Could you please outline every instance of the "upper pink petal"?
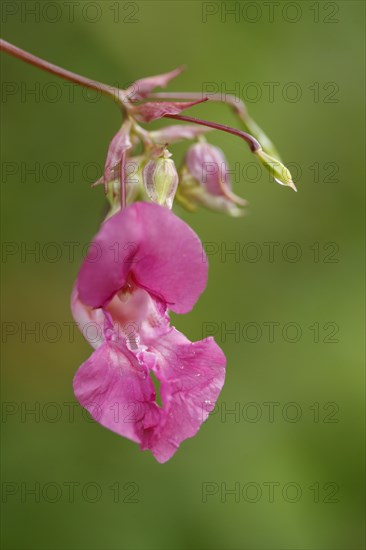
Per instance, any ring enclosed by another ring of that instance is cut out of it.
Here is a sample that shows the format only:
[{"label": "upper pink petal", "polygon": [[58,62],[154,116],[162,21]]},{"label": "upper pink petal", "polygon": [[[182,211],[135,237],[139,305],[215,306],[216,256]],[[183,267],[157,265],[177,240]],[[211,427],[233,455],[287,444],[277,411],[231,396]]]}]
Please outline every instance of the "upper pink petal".
[{"label": "upper pink petal", "polygon": [[198,237],[188,225],[167,209],[152,203],[138,202],[127,207],[104,222],[92,245],[79,273],[77,285],[80,300],[85,304],[94,307],[104,307],[126,283],[129,273],[137,285],[144,288],[167,304],[169,308],[178,313],[185,313],[191,309],[206,286],[208,268],[203,247]]}]

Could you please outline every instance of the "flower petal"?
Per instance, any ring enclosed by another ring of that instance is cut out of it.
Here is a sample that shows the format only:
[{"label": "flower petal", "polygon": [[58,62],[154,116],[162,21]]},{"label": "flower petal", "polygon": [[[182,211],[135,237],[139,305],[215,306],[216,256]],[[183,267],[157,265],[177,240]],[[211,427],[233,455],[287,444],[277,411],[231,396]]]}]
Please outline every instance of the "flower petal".
[{"label": "flower petal", "polygon": [[208,265],[202,245],[198,237],[188,225],[168,210],[156,204],[140,202],[131,205],[108,219],[102,226],[91,247],[79,273],[77,287],[80,299],[83,303],[92,307],[104,307],[126,283],[130,273],[136,284],[158,297],[177,313],[185,313],[191,309],[206,286]]},{"label": "flower petal", "polygon": [[155,426],[159,419],[159,409],[155,401],[156,396],[154,386],[148,374],[148,368],[143,359],[137,360],[131,353],[123,352],[117,344],[106,342],[100,346],[78,370],[74,378],[74,393],[81,405],[88,410],[92,417],[103,426],[138,443],[144,441],[148,435],[144,432]]},{"label": "flower petal", "polygon": [[166,462],[175,453],[182,441],[195,435],[214,407],[224,383],[226,360],[222,351],[212,338],[192,343],[183,335],[173,328],[165,335],[156,340],[151,349],[158,352],[158,360],[152,367],[154,374],[161,383],[160,392],[163,405],[159,422],[152,431],[147,434],[141,448],[149,448],[159,462]]}]

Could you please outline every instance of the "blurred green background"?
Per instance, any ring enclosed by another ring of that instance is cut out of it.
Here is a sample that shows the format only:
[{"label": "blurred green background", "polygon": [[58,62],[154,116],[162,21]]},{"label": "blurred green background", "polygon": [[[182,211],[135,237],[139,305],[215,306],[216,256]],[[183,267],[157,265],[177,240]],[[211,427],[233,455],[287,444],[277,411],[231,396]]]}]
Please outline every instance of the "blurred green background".
[{"label": "blurred green background", "polygon": [[[235,191],[249,200],[248,215],[240,220],[201,210],[194,215],[175,209],[197,232],[204,242],[216,243],[216,252],[210,255],[209,285],[192,313],[173,317],[174,324],[194,341],[204,337],[208,322],[227,357],[227,380],[217,409],[195,438],[185,442],[172,460],[162,466],[132,443],[88,420],[79,406],[73,407],[72,376],[92,351],[77,331],[72,342],[67,327],[72,321],[68,300],[82,258],[82,249],[98,229],[105,208],[102,189],[89,189],[94,176],[99,176],[109,141],[120,124],[120,114],[109,99],[94,100],[75,87],[73,99],[62,81],[1,53],[2,97],[2,186],[3,290],[2,433],[3,549],[99,550],[196,549],[316,549],[363,549],[363,420],[364,408],[363,353],[364,323],[363,294],[364,66],[364,3],[359,1],[289,3],[166,1],[111,2],[75,2],[73,18],[64,2],[2,2],[2,38],[68,69],[105,82],[124,85],[137,78],[164,72],[184,63],[188,70],[170,85],[170,90],[201,91],[207,82],[231,91],[238,85],[252,115],[272,138],[286,162],[298,163],[297,194],[272,182],[264,172],[257,182],[250,170],[234,183]],[[240,172],[254,160],[243,142],[232,136],[213,132],[209,140],[223,148],[233,169],[238,162]],[[186,113],[229,124],[237,123],[226,106],[204,104]],[[40,246],[41,256],[22,255],[26,247]],[[182,157],[186,144],[173,147],[176,160]],[[268,255],[268,242],[276,242],[273,262]],[[225,247],[239,250],[240,258],[225,254]],[[67,253],[70,241],[76,243],[74,260]],[[39,338],[26,333],[38,323]],[[269,97],[269,82],[275,83],[273,100]],[[277,322],[273,340],[267,326]],[[75,177],[69,177],[70,163],[75,163]],[[224,334],[235,326],[239,335]],[[28,12],[36,3],[36,16]],[[36,165],[36,175],[26,171]],[[75,495],[68,498],[72,483]],[[33,487],[37,495],[25,493]]]}]

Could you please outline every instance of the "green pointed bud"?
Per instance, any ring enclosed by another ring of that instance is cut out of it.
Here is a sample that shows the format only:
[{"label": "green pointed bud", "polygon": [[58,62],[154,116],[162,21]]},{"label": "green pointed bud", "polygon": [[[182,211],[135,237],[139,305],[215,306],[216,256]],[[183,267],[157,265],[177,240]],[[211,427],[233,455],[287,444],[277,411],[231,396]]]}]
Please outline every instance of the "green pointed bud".
[{"label": "green pointed bud", "polygon": [[286,186],[292,188],[296,193],[297,189],[292,179],[290,171],[279,161],[272,157],[266,153],[261,149],[254,151],[254,152],[258,157],[261,163],[263,164],[273,177],[278,184]]},{"label": "green pointed bud", "polygon": [[173,202],[178,184],[178,175],[174,161],[170,158],[171,154],[165,147],[161,156],[148,162],[143,170],[143,176],[144,186],[150,199],[155,202],[170,209],[172,208]]}]

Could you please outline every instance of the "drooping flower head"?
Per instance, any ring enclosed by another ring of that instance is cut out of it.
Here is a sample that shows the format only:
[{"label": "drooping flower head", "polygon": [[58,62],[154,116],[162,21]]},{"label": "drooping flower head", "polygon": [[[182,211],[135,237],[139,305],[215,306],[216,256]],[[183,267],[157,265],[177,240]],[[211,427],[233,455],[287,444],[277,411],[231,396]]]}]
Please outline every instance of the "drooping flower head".
[{"label": "drooping flower head", "polygon": [[[214,405],[223,385],[225,370],[225,356],[212,338],[193,343],[169,324],[168,308],[177,313],[186,313],[191,309],[206,286],[207,264],[200,241],[193,231],[170,211],[156,204],[135,203],[105,221],[94,241],[90,257],[84,260],[73,292],[72,307],[75,318],[82,326],[87,320],[98,324],[102,336],[92,342],[96,350],[79,369],[74,380],[74,389],[76,397],[95,419],[104,426],[140,444],[142,449],[149,449],[159,462],[164,462],[172,456],[184,439],[194,436]],[[161,406],[157,401],[151,372],[160,383]],[[98,260],[94,261],[96,249]]]}]

